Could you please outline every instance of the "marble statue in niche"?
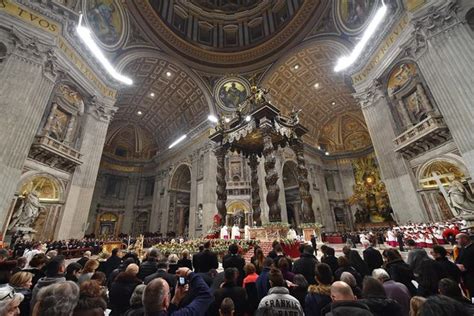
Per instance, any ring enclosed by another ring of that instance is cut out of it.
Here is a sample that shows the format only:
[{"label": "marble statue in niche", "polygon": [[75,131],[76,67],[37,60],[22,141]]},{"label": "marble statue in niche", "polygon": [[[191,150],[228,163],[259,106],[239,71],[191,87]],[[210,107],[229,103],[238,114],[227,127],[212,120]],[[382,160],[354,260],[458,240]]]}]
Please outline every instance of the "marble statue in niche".
[{"label": "marble statue in niche", "polygon": [[199,204],[198,206],[196,219],[196,227],[198,228],[202,228],[203,211],[203,207],[202,204]]},{"label": "marble statue in niche", "polygon": [[45,208],[39,201],[38,193],[35,191],[31,191],[26,195],[24,199],[21,203],[19,208],[15,211],[10,222],[8,229],[10,230],[14,228],[31,228],[31,227],[39,215],[41,210]]},{"label": "marble statue in niche", "polygon": [[448,191],[449,202],[450,206],[454,208],[458,213],[457,215],[464,215],[462,214],[474,215],[474,198],[467,190],[459,180],[453,180]]}]

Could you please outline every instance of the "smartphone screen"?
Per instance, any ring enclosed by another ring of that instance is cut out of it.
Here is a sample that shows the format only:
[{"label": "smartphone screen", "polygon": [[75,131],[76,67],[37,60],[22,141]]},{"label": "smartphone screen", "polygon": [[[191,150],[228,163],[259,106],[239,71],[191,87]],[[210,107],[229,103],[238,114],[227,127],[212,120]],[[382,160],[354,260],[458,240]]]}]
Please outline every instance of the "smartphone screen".
[{"label": "smartphone screen", "polygon": [[186,279],[183,277],[179,277],[178,283],[180,286],[184,286],[186,283]]}]

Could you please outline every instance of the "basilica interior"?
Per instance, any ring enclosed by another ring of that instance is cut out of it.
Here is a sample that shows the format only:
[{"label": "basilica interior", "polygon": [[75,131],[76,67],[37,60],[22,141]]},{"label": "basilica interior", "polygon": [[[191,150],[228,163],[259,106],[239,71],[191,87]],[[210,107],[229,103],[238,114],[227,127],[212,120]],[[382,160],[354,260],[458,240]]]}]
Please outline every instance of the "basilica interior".
[{"label": "basilica interior", "polygon": [[289,225],[297,229],[316,226],[330,233],[397,224],[443,221],[459,215],[450,198],[452,185],[469,197],[474,187],[474,76],[474,2],[467,0],[201,0],[0,0],[0,175],[0,224],[4,240],[20,229],[38,240],[145,234],[199,238],[216,229],[216,216],[229,226],[265,227],[272,224]]}]

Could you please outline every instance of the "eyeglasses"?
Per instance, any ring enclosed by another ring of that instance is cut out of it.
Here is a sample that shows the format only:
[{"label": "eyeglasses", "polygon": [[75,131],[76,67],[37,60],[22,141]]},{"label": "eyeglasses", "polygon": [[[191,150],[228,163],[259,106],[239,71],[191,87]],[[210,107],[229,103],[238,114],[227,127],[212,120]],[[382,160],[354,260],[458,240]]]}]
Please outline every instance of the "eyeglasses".
[{"label": "eyeglasses", "polygon": [[5,297],[0,298],[0,301],[2,301],[8,298],[9,298],[13,299],[15,296],[15,292],[13,289],[11,292],[4,296]]}]

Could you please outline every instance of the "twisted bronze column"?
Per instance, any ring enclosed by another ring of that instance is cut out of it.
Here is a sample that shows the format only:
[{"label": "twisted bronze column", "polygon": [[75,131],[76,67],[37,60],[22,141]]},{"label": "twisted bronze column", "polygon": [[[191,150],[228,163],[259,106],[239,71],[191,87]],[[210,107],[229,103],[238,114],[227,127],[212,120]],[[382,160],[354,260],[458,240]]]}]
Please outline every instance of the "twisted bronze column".
[{"label": "twisted bronze column", "polygon": [[303,223],[314,223],[315,221],[314,213],[312,207],[312,198],[310,192],[310,185],[308,179],[308,173],[307,169],[305,165],[304,152],[304,145],[301,139],[298,138],[291,141],[290,145],[292,149],[295,153],[297,162],[297,169],[299,188],[300,195],[302,202],[301,208],[302,206]]},{"label": "twisted bronze column", "polygon": [[[249,164],[251,171],[251,193],[252,203],[253,221],[255,221],[257,226],[261,226],[261,219],[260,200],[257,167],[258,169],[258,159],[256,155],[252,154],[249,158]],[[250,224],[253,226],[253,223]]]},{"label": "twisted bronze column", "polygon": [[263,132],[263,154],[265,159],[264,166],[266,174],[265,179],[266,187],[268,192],[267,195],[266,200],[269,207],[269,222],[281,222],[281,208],[278,201],[280,189],[277,183],[278,179],[278,174],[275,168],[276,159],[274,153],[274,149],[272,141],[271,130],[271,126],[265,126],[262,128]]},{"label": "twisted bronze column", "polygon": [[225,223],[226,213],[227,215],[226,204],[227,199],[226,182],[225,157],[227,150],[224,146],[219,146],[213,151],[217,159],[217,169],[216,180],[217,184],[216,189],[217,197],[216,206],[219,214],[222,218],[223,223]]}]

